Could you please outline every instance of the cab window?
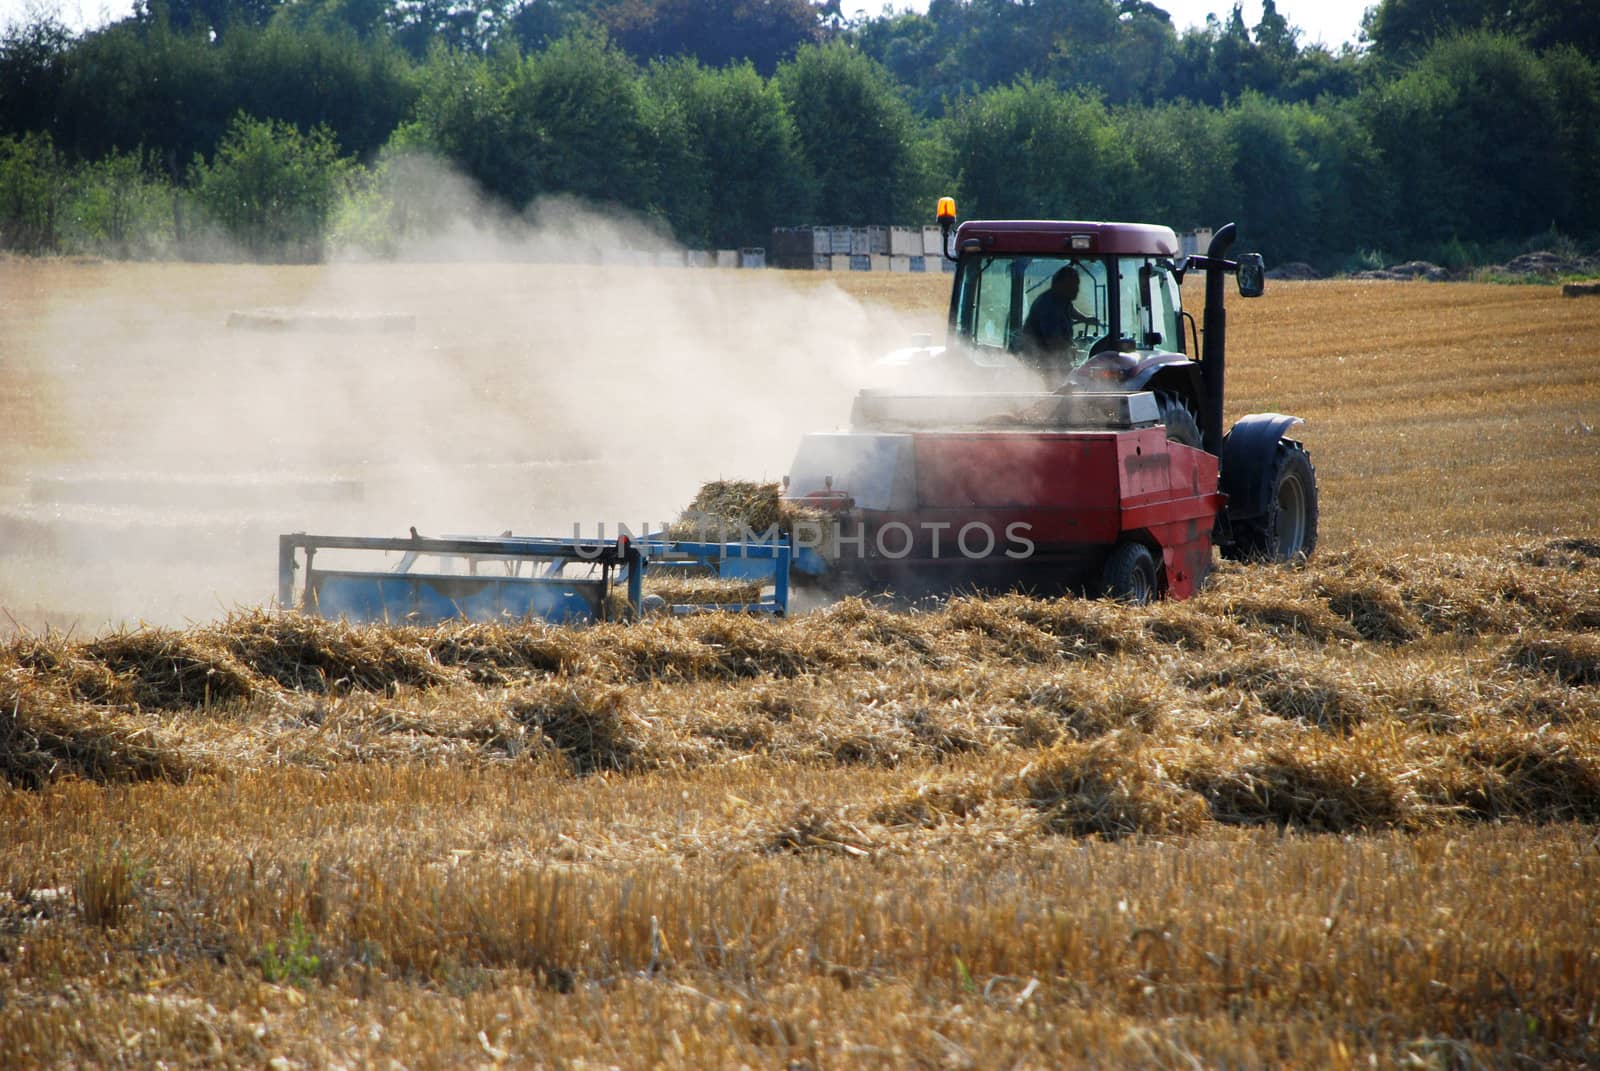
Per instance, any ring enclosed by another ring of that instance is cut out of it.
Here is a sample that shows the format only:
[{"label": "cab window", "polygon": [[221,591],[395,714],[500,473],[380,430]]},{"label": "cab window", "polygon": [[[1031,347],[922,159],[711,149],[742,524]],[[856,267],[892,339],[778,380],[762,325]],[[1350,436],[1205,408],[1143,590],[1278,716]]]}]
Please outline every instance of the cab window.
[{"label": "cab window", "polygon": [[1108,333],[1107,270],[1104,262],[1097,260],[1075,260],[1041,257],[1027,261],[1024,276],[1025,321],[1026,313],[1037,299],[1050,289],[1055,274],[1063,267],[1071,266],[1078,272],[1080,281],[1079,291],[1073,307],[1085,320],[1074,329],[1074,346],[1085,359]]},{"label": "cab window", "polygon": [[1084,319],[1074,331],[1074,347],[1085,358],[1110,334],[1109,268],[1104,260],[1077,260],[1045,256],[998,256],[974,258],[963,262],[956,306],[957,330],[975,345],[1017,352],[1022,346],[1022,327],[1035,301],[1049,290],[1055,272],[1069,265],[1079,271],[1080,287],[1074,306]]},{"label": "cab window", "polygon": [[1118,261],[1118,292],[1121,334],[1120,345],[1125,349],[1179,351],[1183,350],[1177,284],[1169,264],[1154,259],[1125,257]]}]

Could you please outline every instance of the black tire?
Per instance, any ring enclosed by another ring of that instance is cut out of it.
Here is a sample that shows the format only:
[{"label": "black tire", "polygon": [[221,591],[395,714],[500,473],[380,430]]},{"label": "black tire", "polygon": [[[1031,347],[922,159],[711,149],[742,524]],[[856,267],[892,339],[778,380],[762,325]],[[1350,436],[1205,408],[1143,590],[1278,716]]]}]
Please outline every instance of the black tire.
[{"label": "black tire", "polygon": [[1315,472],[1308,454],[1297,442],[1280,441],[1277,445],[1268,510],[1261,516],[1233,522],[1234,545],[1224,549],[1224,556],[1236,560],[1276,562],[1280,563],[1309,558],[1315,549],[1318,531],[1318,500]]},{"label": "black tire", "polygon": [[1148,548],[1138,542],[1126,541],[1116,544],[1103,565],[1100,591],[1103,596],[1134,605],[1143,605],[1155,601],[1160,595],[1158,571],[1155,560]]},{"label": "black tire", "polygon": [[1166,427],[1168,441],[1196,448],[1202,448],[1202,436],[1194,412],[1182,398],[1169,392],[1160,391],[1155,394],[1162,421]]}]

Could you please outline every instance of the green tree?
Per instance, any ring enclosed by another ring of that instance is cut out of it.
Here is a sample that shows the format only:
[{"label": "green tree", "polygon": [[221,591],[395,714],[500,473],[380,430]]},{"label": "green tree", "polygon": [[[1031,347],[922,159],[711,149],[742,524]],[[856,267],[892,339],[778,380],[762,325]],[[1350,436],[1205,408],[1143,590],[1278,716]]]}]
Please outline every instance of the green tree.
[{"label": "green tree", "polygon": [[625,54],[601,35],[582,31],[556,42],[543,52],[525,57],[510,49],[483,59],[436,47],[424,69],[414,123],[407,128],[404,143],[437,152],[498,199],[519,210],[540,195],[565,194],[663,219],[688,237],[704,233],[708,201],[704,172],[690,144],[685,116],[675,99],[646,92],[644,75]]},{"label": "green tree", "polygon": [[[533,164],[526,154],[527,146],[511,143],[504,88],[508,73],[478,58],[436,44],[419,74],[419,92],[411,120],[396,131],[389,148],[433,153],[450,162],[492,196],[519,206],[536,192]],[[509,62],[520,65],[520,57]]]},{"label": "green tree", "polygon": [[118,152],[76,168],[64,208],[64,244],[75,250],[118,258],[162,256],[170,252],[174,240],[172,203],[176,192],[143,152]]},{"label": "green tree", "polygon": [[1147,108],[1132,107],[1119,110],[1114,117],[1120,138],[1133,158],[1128,194],[1136,219],[1165,223],[1181,230],[1216,226],[1233,219],[1240,201],[1234,186],[1234,157],[1222,111],[1184,101]]},{"label": "green tree", "polygon": [[660,208],[659,136],[665,133],[651,122],[662,117],[652,113],[643,91],[642,74],[626,55],[600,36],[584,34],[559,40],[543,53],[528,57],[511,69],[504,91],[507,150],[527,160],[524,185],[510,192],[513,203],[524,203],[540,193],[562,193],[642,211]]},{"label": "green tree", "polygon": [[595,0],[524,0],[510,11],[504,33],[524,51],[537,51],[547,48],[549,44],[581,29],[595,4]]},{"label": "green tree", "polygon": [[362,39],[352,28],[302,29],[280,22],[264,30],[239,31],[220,46],[220,64],[225,79],[215,90],[235,112],[278,119],[304,130],[326,125],[346,151],[370,160],[411,110],[417,94],[416,77],[410,60],[385,37]]},{"label": "green tree", "polygon": [[682,114],[689,143],[704,170],[704,182],[710,196],[705,237],[713,247],[724,248],[765,244],[767,234],[775,224],[809,219],[810,189],[796,131],[778,88],[748,64],[710,71],[692,60],[680,60],[653,68],[650,82],[656,94],[675,101]]},{"label": "green tree", "polygon": [[1363,30],[1375,53],[1384,62],[1398,66],[1410,65],[1438,41],[1476,31],[1513,35],[1538,51],[1568,45],[1593,58],[1600,58],[1600,8],[1589,0],[1518,0],[1513,4],[1502,0],[1383,0],[1368,11]]},{"label": "green tree", "polygon": [[19,133],[32,130],[55,131],[73,38],[66,26],[55,17],[47,15],[7,26],[0,38],[0,132]]},{"label": "green tree", "polygon": [[182,161],[213,152],[227,125],[230,81],[219,49],[199,33],[178,33],[161,24],[146,28],[129,20],[82,39],[72,51],[62,98],[61,139],[64,149],[82,158],[97,158],[114,151],[133,151],[142,146],[156,153],[175,175]]},{"label": "green tree", "polygon": [[1592,235],[1600,231],[1600,200],[1589,194],[1587,187],[1595,175],[1600,175],[1600,125],[1594,120],[1600,113],[1600,54],[1590,57],[1571,47],[1557,47],[1544,54],[1541,62],[1551,87],[1555,119],[1551,130],[1568,192],[1569,224],[1574,233]]},{"label": "green tree", "polygon": [[818,42],[821,30],[817,11],[805,0],[640,0],[608,6],[600,11],[600,19],[621,47],[642,62],[662,57],[691,56],[704,64],[718,67],[748,61],[765,76],[773,73],[780,62],[792,57],[801,45]]},{"label": "green tree", "polygon": [[58,225],[62,199],[66,186],[67,170],[48,133],[30,132],[17,137],[0,135],[0,248],[28,254],[59,252]]},{"label": "green tree", "polygon": [[1270,261],[1305,260],[1330,264],[1365,241],[1383,238],[1382,218],[1372,219],[1372,209],[1383,202],[1385,188],[1377,156],[1363,128],[1345,111],[1305,104],[1278,102],[1252,92],[1223,113],[1223,128],[1234,164],[1230,183],[1237,201],[1227,215],[1239,224],[1242,235]]},{"label": "green tree", "polygon": [[1394,235],[1413,246],[1460,237],[1483,241],[1523,237],[1572,219],[1576,187],[1561,153],[1561,139],[1550,134],[1562,121],[1553,85],[1540,61],[1525,45],[1508,36],[1481,32],[1436,42],[1412,70],[1367,92],[1360,101],[1361,115],[1393,186],[1389,205]]},{"label": "green tree", "polygon": [[976,217],[1115,219],[1137,214],[1142,217],[1147,208],[1132,203],[1134,156],[1100,101],[1079,91],[1064,93],[1044,83],[1024,81],[1016,85],[992,90],[960,103],[946,123],[946,133],[966,215]]},{"label": "green tree", "polygon": [[393,40],[414,57],[424,57],[437,43],[454,50],[474,53],[485,53],[493,41],[506,32],[513,16],[512,0],[391,0],[389,19]]},{"label": "green tree", "polygon": [[923,143],[909,107],[882,66],[841,42],[802,48],[794,60],[779,67],[776,80],[798,134],[800,147],[817,182],[816,213],[841,223],[864,224],[918,219],[926,214],[928,146]]},{"label": "green tree", "polygon": [[212,162],[195,158],[191,182],[199,207],[254,259],[273,261],[313,262],[321,259],[327,223],[350,171],[350,163],[341,157],[331,131],[320,127],[306,134],[281,121],[255,119],[241,113],[232,121]]},{"label": "green tree", "polygon": [[221,41],[237,28],[265,26],[282,0],[135,0],[133,21],[148,26],[159,25],[181,33],[198,35],[212,40]]},{"label": "green tree", "polygon": [[348,31],[365,40],[386,35],[388,30],[387,20],[390,9],[389,0],[291,0],[278,7],[269,25],[276,27],[285,27],[301,32],[332,34]]}]

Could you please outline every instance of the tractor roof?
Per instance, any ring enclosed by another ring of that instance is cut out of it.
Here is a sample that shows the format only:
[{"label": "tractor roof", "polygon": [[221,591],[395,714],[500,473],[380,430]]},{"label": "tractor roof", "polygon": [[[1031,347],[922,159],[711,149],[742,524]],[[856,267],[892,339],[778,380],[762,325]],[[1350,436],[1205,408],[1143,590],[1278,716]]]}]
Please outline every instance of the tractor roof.
[{"label": "tractor roof", "polygon": [[965,251],[969,242],[978,241],[983,252],[1051,254],[1177,256],[1181,248],[1172,228],[1146,224],[1041,220],[969,220],[958,225],[955,248]]}]

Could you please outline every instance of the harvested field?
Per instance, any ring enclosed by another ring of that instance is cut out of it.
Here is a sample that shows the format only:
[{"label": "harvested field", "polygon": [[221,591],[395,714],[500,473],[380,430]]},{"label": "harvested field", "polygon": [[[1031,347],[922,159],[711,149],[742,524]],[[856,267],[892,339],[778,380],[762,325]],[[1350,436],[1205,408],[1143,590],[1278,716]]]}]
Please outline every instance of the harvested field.
[{"label": "harvested field", "polygon": [[[0,886],[9,952],[0,960],[0,1059],[107,1060],[106,1038],[138,1034],[148,1060],[209,1052],[229,1063],[269,1055],[314,1065],[398,1057],[409,1066],[563,1052],[589,1060],[685,1067],[736,1063],[895,1066],[959,1051],[980,1067],[997,1045],[1025,1066],[1189,1061],[1269,1066],[1276,1051],[1337,1066],[1447,1051],[1474,1063],[1584,1064],[1599,1057],[1600,955],[1592,940],[1600,875],[1600,697],[1594,678],[1600,561],[1554,539],[1480,556],[1334,554],[1303,570],[1227,567],[1198,599],[1146,609],[1075,600],[961,599],[933,613],[897,613],[857,600],[787,622],[705,617],[573,630],[476,625],[384,630],[254,614],[186,630],[17,638],[0,649],[5,852]],[[73,1031],[80,993],[93,993],[99,1032]]]},{"label": "harvested field", "polygon": [[[487,625],[362,630],[253,608],[270,586],[272,554],[208,513],[219,579],[208,613],[98,628],[81,611],[111,600],[97,585],[27,587],[30,576],[79,571],[64,520],[27,508],[27,481],[94,448],[94,433],[133,448],[163,392],[205,428],[227,424],[209,374],[142,387],[114,363],[157,369],[174,320],[208,338],[238,305],[333,307],[313,270],[4,264],[4,325],[25,359],[0,363],[0,392],[19,430],[0,444],[0,482],[13,494],[0,533],[48,533],[0,562],[0,600],[23,624],[83,622],[75,632],[17,628],[0,643],[0,1065],[792,1067],[1589,1067],[1600,1061],[1600,507],[1586,490],[1600,471],[1600,314],[1550,288],[1371,283],[1273,284],[1265,301],[1232,305],[1234,411],[1301,413],[1323,483],[1324,552],[1303,569],[1223,566],[1199,598],[1147,608],[1011,596],[906,612],[855,599],[784,622],[704,617],[575,630]],[[629,468],[613,458],[582,459],[535,390],[567,366],[511,337],[529,328],[445,302],[454,278],[537,291],[538,267],[436,271],[394,303],[417,316],[416,333],[376,338],[392,377],[438,367],[406,347],[448,344],[458,376],[518,419],[459,427],[403,405],[436,473],[471,472],[523,428],[532,446],[499,495],[579,492]],[[843,285],[929,329],[939,322],[943,278],[707,273],[709,301],[757,300],[775,283],[809,296]],[[680,508],[705,479],[773,479],[754,447],[661,467],[673,421],[619,428],[618,449],[656,451],[633,484]],[[111,293],[134,332],[62,354],[59,304]],[[361,479],[380,514],[390,471],[349,461],[406,442],[355,427],[310,478]],[[740,501],[703,501],[701,512],[781,523],[767,494],[724,482]],[[279,463],[224,439],[218,450],[281,480],[306,445],[278,436]],[[367,356],[294,331],[287,343],[360,379]],[[245,336],[235,369],[283,370],[273,333]],[[438,483],[445,506],[460,502],[463,478]],[[174,525],[151,544],[182,555]],[[108,406],[100,426],[83,424],[88,401]]]}]

